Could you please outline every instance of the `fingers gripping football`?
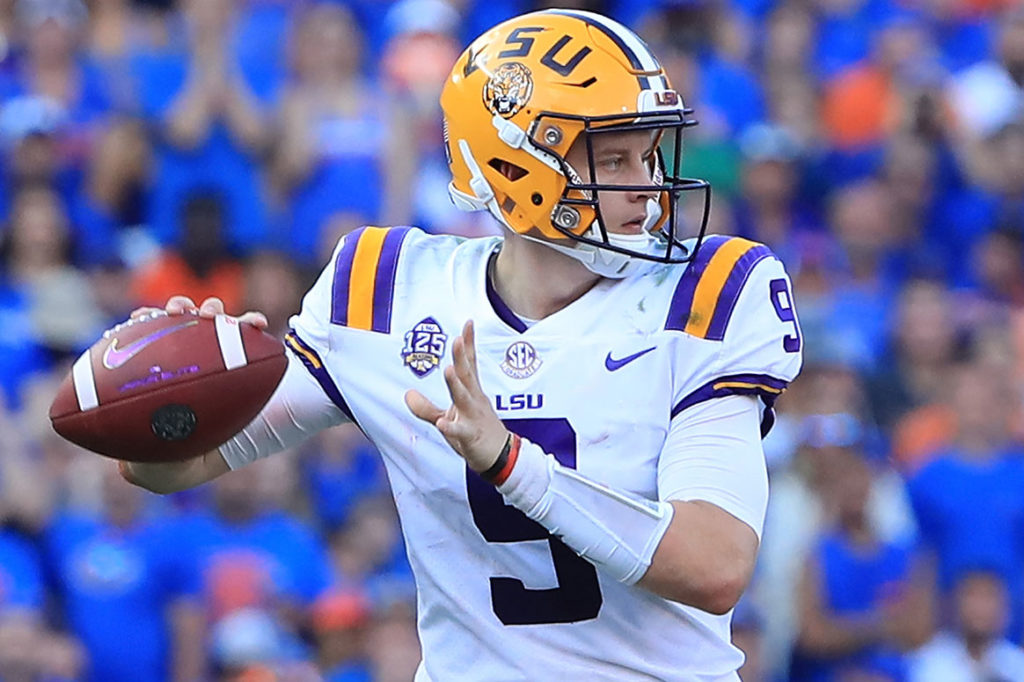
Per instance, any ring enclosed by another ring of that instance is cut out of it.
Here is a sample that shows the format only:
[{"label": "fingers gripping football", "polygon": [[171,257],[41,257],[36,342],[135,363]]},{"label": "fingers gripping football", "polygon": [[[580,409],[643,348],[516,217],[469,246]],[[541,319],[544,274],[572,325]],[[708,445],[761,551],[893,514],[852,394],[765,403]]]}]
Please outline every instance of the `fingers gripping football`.
[{"label": "fingers gripping football", "polygon": [[485,471],[494,464],[508,436],[508,432],[491,406],[490,400],[481,387],[477,368],[473,322],[466,323],[461,336],[457,337],[452,344],[453,363],[444,369],[444,376],[452,402],[449,408],[442,410],[417,390],[409,390],[405,397],[407,405],[415,416],[434,425],[453,449],[464,458],[474,471]]},{"label": "fingers gripping football", "polygon": [[[205,318],[212,318],[219,314],[225,314],[225,309],[223,301],[216,297],[208,297],[197,307],[193,300],[186,296],[176,295],[167,300],[163,311],[170,315],[179,315],[187,313],[194,313]],[[267,328],[268,322],[264,314],[259,312],[249,311],[236,318],[241,322],[248,323],[262,330]],[[132,311],[131,316],[134,319],[161,311],[161,309],[153,307],[141,307]]]}]

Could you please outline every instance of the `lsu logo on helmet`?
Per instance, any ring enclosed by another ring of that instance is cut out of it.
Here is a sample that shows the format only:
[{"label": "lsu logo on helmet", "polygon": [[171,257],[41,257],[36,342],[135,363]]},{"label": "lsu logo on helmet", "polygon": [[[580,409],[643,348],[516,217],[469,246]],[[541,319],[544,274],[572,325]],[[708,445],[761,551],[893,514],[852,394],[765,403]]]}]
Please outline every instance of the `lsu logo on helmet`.
[{"label": "lsu logo on helmet", "polygon": [[486,83],[483,89],[483,95],[484,103],[491,112],[506,118],[510,118],[520,111],[531,98],[533,91],[533,79],[529,68],[518,62],[509,62],[500,65]]}]

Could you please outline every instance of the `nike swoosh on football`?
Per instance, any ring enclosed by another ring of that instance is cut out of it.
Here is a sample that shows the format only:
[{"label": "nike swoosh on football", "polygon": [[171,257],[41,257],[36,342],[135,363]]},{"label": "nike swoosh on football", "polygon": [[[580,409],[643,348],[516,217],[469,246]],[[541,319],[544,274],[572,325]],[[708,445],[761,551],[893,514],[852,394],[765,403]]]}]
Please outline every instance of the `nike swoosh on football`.
[{"label": "nike swoosh on football", "polygon": [[644,355],[656,349],[656,346],[655,346],[624,357],[620,359],[613,359],[610,351],[605,360],[605,366],[608,371],[615,371]]},{"label": "nike swoosh on football", "polygon": [[132,357],[156,341],[180,330],[198,324],[198,320],[191,320],[181,324],[159,330],[132,342],[122,348],[117,347],[118,339],[114,338],[105,352],[103,358],[103,366],[108,369],[115,369],[123,365]]}]

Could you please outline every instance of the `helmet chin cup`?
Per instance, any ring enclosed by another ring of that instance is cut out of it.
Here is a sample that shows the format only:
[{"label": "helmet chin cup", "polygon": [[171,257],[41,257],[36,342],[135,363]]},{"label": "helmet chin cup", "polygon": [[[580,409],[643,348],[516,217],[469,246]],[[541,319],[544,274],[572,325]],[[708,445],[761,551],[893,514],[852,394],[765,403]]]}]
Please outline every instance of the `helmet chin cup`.
[{"label": "helmet chin cup", "polygon": [[571,246],[527,235],[522,235],[526,239],[544,245],[576,260],[583,264],[588,270],[602,277],[614,279],[621,279],[650,266],[650,262],[634,258],[622,253],[615,252],[582,242],[576,242]]},{"label": "helmet chin cup", "polygon": [[[648,226],[654,225],[660,217],[661,209],[657,201],[649,199],[647,203],[647,217],[644,222],[644,230],[635,234],[627,234],[607,233],[608,243],[622,251],[613,251],[588,242],[577,241],[570,245],[527,236],[530,240],[543,244],[575,259],[580,262],[592,272],[603,277],[615,279],[625,278],[651,265],[651,261],[632,256],[625,252],[655,256],[663,249],[659,240],[647,230]],[[574,219],[578,225],[579,213],[570,206],[558,205],[552,217],[553,222],[569,229],[576,226],[562,223],[561,219]],[[596,219],[583,235],[595,241],[600,240],[600,228]]]}]

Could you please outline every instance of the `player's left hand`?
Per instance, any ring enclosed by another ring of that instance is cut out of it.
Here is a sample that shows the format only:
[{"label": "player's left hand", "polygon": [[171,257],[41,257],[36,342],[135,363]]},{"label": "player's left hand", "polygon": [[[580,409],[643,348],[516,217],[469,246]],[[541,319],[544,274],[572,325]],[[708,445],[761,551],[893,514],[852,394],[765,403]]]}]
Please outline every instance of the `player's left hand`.
[{"label": "player's left hand", "polygon": [[486,471],[495,463],[509,435],[493,408],[489,398],[483,391],[480,385],[477,367],[473,322],[469,320],[465,325],[461,336],[457,337],[452,344],[453,364],[445,368],[444,375],[452,400],[452,405],[444,411],[418,391],[411,389],[405,395],[406,404],[415,416],[434,425],[454,450],[466,460],[470,468],[478,472]]}]

